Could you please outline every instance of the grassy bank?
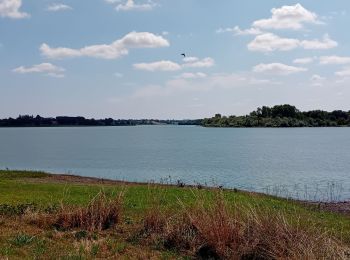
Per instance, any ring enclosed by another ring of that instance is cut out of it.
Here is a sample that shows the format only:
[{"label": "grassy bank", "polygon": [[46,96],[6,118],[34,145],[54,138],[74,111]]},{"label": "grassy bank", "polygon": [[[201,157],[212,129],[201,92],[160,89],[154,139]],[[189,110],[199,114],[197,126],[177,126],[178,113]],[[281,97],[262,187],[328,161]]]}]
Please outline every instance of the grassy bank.
[{"label": "grassy bank", "polygon": [[223,191],[219,189],[198,189],[198,188],[125,183],[67,176],[60,176],[37,172],[0,171],[0,258],[38,258],[87,259],[103,257],[133,259],[161,259],[226,258],[248,259],[261,258],[329,258],[340,259],[349,257],[350,233],[350,217],[320,210],[317,206],[307,207],[295,202],[268,196],[237,191]]}]

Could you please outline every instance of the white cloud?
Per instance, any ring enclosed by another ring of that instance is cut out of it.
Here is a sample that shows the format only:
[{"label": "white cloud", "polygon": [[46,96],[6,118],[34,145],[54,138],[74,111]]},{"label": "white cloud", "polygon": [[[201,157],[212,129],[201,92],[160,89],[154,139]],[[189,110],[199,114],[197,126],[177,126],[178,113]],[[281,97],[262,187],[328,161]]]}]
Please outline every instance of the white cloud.
[{"label": "white cloud", "polygon": [[323,56],[319,58],[320,62],[320,64],[324,65],[341,64],[349,64],[350,62],[350,57],[332,56]]},{"label": "white cloud", "polygon": [[317,18],[316,14],[305,9],[302,5],[298,3],[298,4],[291,6],[283,6],[280,8],[273,8],[271,11],[272,15],[271,18],[258,20],[253,23],[253,27],[265,29],[287,29],[298,30],[303,28],[304,23],[312,23],[317,24],[321,23]]},{"label": "white cloud", "polygon": [[298,64],[308,64],[313,62],[314,60],[314,58],[310,57],[307,57],[303,58],[298,58],[293,60],[293,63]]},{"label": "white cloud", "polygon": [[315,40],[304,40],[300,42],[301,47],[302,47],[305,49],[321,50],[325,49],[329,49],[334,48],[338,46],[338,43],[330,38],[328,34],[326,34],[323,36],[323,40],[313,39]]},{"label": "white cloud", "polygon": [[350,77],[350,67],[346,67],[348,68],[345,68],[342,70],[335,73],[337,76],[344,77]]},{"label": "white cloud", "polygon": [[151,48],[166,47],[170,45],[168,41],[161,36],[156,35],[148,32],[130,32],[121,39],[117,40],[110,44],[104,44],[87,46],[80,49],[74,49],[62,47],[52,48],[45,43],[42,44],[40,48],[42,55],[48,58],[53,59],[59,59],[71,57],[82,57],[82,56],[99,58],[106,59],[115,59],[128,54],[130,48]]},{"label": "white cloud", "polygon": [[199,58],[195,57],[190,57],[192,56],[183,58],[183,61],[187,63],[190,63],[195,62],[199,60]]},{"label": "white cloud", "polygon": [[[151,10],[156,6],[153,2],[149,1],[148,3],[141,4],[137,4],[133,1],[135,0],[126,0],[126,2],[125,3],[121,3],[116,6],[116,10],[119,11],[130,11],[134,10],[143,11],[147,11]],[[115,2],[117,1],[108,1],[111,3]]]},{"label": "white cloud", "polygon": [[287,38],[282,38],[272,33],[264,33],[266,34],[259,35],[255,37],[255,39],[248,44],[248,49],[252,51],[268,52],[277,51],[288,51],[297,48],[299,45],[299,40],[295,39]]},{"label": "white cloud", "polygon": [[190,79],[196,79],[203,78],[207,77],[207,74],[200,72],[196,72],[198,73],[182,73],[181,75],[177,76],[177,78]]},{"label": "white cloud", "polygon": [[185,64],[183,64],[183,67],[196,68],[206,68],[211,67],[215,65],[215,60],[209,57],[203,58],[204,59],[199,59],[195,57],[187,57],[189,58],[184,58]]},{"label": "white cloud", "polygon": [[255,39],[248,44],[248,49],[252,51],[268,52],[279,51],[287,51],[292,50],[299,47],[306,49],[321,50],[330,49],[335,47],[339,44],[330,38],[326,33],[322,40],[315,39],[313,40],[301,40],[290,38],[282,38],[272,33],[265,33],[255,37]]},{"label": "white cloud", "polygon": [[132,32],[130,33],[129,33],[120,40],[121,45],[122,45],[128,48],[150,48],[167,47],[170,45],[168,41],[164,38],[162,36],[156,35],[152,33],[146,32]]},{"label": "white cloud", "polygon": [[220,33],[230,32],[234,33],[236,35],[256,35],[264,33],[259,29],[257,28],[251,28],[242,30],[238,27],[240,26],[236,26],[232,28],[220,28],[215,32]]},{"label": "white cloud", "polygon": [[290,66],[285,64],[279,63],[274,63],[266,64],[262,63],[253,67],[253,72],[264,73],[274,74],[279,75],[287,75],[302,72],[307,71],[307,69],[306,68]]},{"label": "white cloud", "polygon": [[13,72],[18,73],[24,74],[29,73],[44,73],[50,76],[57,77],[64,77],[64,73],[65,69],[61,67],[59,67],[50,63],[42,63],[40,64],[31,66],[31,67],[20,66],[20,67],[14,69]]},{"label": "white cloud", "polygon": [[47,11],[57,12],[58,11],[63,11],[70,10],[74,9],[70,6],[65,4],[55,3],[53,4],[52,4],[47,7]]},{"label": "white cloud", "polygon": [[233,31],[234,31],[236,35],[256,35],[264,33],[259,29],[257,28],[251,28],[242,30],[237,26],[236,25],[233,29]]},{"label": "white cloud", "polygon": [[81,51],[73,49],[61,47],[57,48],[52,48],[48,45],[45,43],[43,43],[40,47],[41,54],[46,57],[52,59],[60,59],[68,57],[74,57],[83,56]]},{"label": "white cloud", "polygon": [[133,65],[135,69],[141,70],[152,71],[150,72],[159,71],[174,71],[181,70],[181,65],[180,65],[176,63],[175,62],[162,60],[163,61],[159,61],[150,63],[138,63]]},{"label": "white cloud", "polygon": [[187,68],[208,68],[214,66],[215,62],[212,58],[208,57],[201,59],[197,57],[186,57],[183,59],[184,63],[183,64],[179,64],[171,61],[165,61],[165,60],[148,63],[138,63],[133,65],[135,69],[150,71],[175,71]]},{"label": "white cloud", "polygon": [[22,1],[20,0],[0,0],[0,17],[6,17],[16,19],[27,18],[31,16],[28,13],[22,12],[18,9],[20,9],[22,5]]},{"label": "white cloud", "polygon": [[119,3],[123,0],[105,0],[105,2],[111,4]]}]

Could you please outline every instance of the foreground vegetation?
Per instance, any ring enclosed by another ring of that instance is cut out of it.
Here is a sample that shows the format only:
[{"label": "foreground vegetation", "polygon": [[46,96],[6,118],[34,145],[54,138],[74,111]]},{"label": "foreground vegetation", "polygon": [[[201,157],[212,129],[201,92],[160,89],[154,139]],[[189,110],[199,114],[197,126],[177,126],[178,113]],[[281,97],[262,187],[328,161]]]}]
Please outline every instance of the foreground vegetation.
[{"label": "foreground vegetation", "polygon": [[278,105],[271,107],[264,106],[256,110],[245,116],[221,116],[221,114],[216,114],[215,117],[203,119],[202,124],[203,126],[212,127],[327,127],[350,126],[350,112],[338,110],[331,112],[316,110],[304,112],[299,111],[295,106],[287,105]]},{"label": "foreground vegetation", "polygon": [[64,176],[58,176],[37,172],[0,171],[0,258],[33,258],[48,259],[52,258],[71,259],[111,258],[138,259],[190,259],[194,258],[211,259],[322,259],[348,259],[350,255],[350,217],[322,211],[316,206],[304,206],[299,203],[264,195],[248,193],[236,190],[206,189],[200,186],[196,187],[170,186],[151,184],[120,183],[111,181]]}]

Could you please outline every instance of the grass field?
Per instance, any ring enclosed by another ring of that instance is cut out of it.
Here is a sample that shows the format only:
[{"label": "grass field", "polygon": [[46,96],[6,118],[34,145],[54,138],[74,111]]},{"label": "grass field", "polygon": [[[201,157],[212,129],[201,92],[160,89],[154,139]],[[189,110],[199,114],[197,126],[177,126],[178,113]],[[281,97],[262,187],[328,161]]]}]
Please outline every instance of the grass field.
[{"label": "grass field", "polygon": [[42,172],[0,171],[0,258],[79,259],[108,258],[141,259],[158,259],[227,258],[247,259],[264,258],[287,258],[294,259],[302,257],[317,258],[321,257],[339,259],[349,257],[350,233],[350,218],[344,215],[323,211],[314,206],[304,206],[296,202],[264,195],[237,191],[145,184],[123,183],[94,180],[85,181],[81,178],[62,178]]}]

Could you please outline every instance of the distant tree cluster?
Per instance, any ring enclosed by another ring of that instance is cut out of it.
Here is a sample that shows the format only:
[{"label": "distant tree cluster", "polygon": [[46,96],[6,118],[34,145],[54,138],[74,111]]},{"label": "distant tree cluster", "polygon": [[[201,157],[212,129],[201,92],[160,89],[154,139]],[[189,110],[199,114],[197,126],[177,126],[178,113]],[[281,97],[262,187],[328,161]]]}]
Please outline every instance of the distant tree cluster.
[{"label": "distant tree cluster", "polygon": [[202,125],[208,127],[327,127],[350,126],[350,111],[346,112],[345,111],[337,110],[330,112],[320,110],[316,110],[304,112],[299,111],[295,106],[286,104],[284,105],[277,105],[272,107],[264,106],[256,110],[245,116],[221,116],[221,114],[216,114],[215,117],[203,119]]},{"label": "distant tree cluster", "polygon": [[130,119],[120,119],[116,120],[111,118],[101,119],[87,119],[83,117],[79,116],[76,117],[60,116],[54,118],[52,117],[45,118],[38,115],[34,117],[35,116],[29,115],[21,115],[15,118],[0,119],[0,127],[44,127],[67,126],[125,126],[148,125],[200,125],[202,120],[164,120],[142,119],[138,120]]}]

